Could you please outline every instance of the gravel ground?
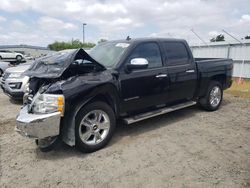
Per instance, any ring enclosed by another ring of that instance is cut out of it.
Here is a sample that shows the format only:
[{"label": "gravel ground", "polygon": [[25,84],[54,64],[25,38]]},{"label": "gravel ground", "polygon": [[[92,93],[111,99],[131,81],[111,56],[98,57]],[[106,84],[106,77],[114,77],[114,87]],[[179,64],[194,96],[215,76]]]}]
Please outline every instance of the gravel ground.
[{"label": "gravel ground", "polygon": [[0,187],[90,187],[177,187],[181,188],[192,187],[250,187],[250,100],[237,98],[230,95],[225,95],[222,106],[217,112],[205,112],[196,107],[188,108],[154,118],[129,126],[119,124],[114,137],[111,142],[106,148],[91,154],[83,154],[74,149],[63,144],[50,153],[43,153],[38,150],[33,141],[22,137],[13,131],[15,123],[15,117],[21,105],[13,102],[0,92],[0,134],[1,158]]}]

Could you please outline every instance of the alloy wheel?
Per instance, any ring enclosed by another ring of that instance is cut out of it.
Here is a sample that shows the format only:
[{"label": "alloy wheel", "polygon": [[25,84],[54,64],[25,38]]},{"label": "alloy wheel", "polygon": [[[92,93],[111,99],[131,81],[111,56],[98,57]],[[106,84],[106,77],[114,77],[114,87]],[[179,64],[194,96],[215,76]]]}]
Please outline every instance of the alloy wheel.
[{"label": "alloy wheel", "polygon": [[220,104],[222,96],[222,93],[220,87],[216,86],[214,86],[210,92],[209,101],[212,107],[216,107]]},{"label": "alloy wheel", "polygon": [[83,142],[88,145],[94,145],[98,144],[104,140],[107,136],[110,128],[110,121],[109,117],[106,112],[105,112],[101,110],[94,110],[92,111],[91,111],[84,116],[80,124],[79,129],[79,135],[82,141]]}]

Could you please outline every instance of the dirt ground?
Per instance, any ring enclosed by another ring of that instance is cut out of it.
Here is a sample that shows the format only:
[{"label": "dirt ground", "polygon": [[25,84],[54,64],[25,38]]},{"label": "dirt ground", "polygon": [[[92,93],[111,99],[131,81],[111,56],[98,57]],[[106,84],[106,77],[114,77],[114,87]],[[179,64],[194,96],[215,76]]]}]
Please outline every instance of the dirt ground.
[{"label": "dirt ground", "polygon": [[250,100],[237,98],[227,94],[220,109],[215,112],[205,112],[196,107],[192,107],[161,116],[128,126],[119,124],[114,137],[111,142],[106,148],[91,154],[84,154],[79,152],[74,148],[63,145],[48,153],[43,153],[38,150],[33,141],[22,137],[13,131],[15,123],[15,117],[20,107],[19,103],[14,103],[0,92],[0,132],[1,160],[0,187],[91,187],[176,187],[180,188],[195,187],[250,187]]}]

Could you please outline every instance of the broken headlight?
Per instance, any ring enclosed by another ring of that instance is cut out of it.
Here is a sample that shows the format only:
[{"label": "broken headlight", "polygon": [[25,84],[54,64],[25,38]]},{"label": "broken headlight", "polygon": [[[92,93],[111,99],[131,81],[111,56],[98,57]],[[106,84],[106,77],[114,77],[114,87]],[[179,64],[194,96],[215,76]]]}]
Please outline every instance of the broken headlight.
[{"label": "broken headlight", "polygon": [[32,109],[33,113],[42,114],[47,113],[60,112],[61,114],[61,116],[63,116],[64,110],[64,97],[63,95],[51,94],[41,94],[38,92],[34,98],[32,103]]}]

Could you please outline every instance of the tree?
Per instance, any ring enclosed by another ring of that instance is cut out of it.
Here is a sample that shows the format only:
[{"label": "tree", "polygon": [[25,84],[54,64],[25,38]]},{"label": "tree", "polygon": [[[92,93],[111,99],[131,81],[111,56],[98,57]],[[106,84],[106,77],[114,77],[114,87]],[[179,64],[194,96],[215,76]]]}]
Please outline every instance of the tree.
[{"label": "tree", "polygon": [[245,39],[250,39],[250,36],[246,35],[248,36],[245,36]]},{"label": "tree", "polygon": [[56,41],[51,44],[48,45],[48,48],[51,50],[59,51],[61,50],[68,49],[72,49],[83,48],[88,49],[93,47],[96,45],[93,43],[82,43],[80,40],[76,39],[72,39],[71,41],[65,42],[64,41],[60,42]]},{"label": "tree", "polygon": [[100,39],[98,42],[98,44],[104,42],[108,41],[106,40],[108,39]]},{"label": "tree", "polygon": [[214,42],[225,41],[225,38],[223,34],[220,34],[218,35],[214,38],[210,39],[210,42]]}]

